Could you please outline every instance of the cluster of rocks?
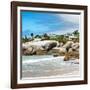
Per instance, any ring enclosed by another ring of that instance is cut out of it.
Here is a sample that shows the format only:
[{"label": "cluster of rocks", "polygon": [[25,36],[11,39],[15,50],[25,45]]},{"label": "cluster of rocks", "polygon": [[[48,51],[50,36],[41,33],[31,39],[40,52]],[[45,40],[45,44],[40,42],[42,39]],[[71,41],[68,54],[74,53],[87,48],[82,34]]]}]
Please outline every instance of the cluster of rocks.
[{"label": "cluster of rocks", "polygon": [[22,50],[23,48],[22,53],[25,55],[36,55],[34,54],[39,55],[47,54],[47,52],[51,50],[53,48],[58,46],[60,44],[56,41],[52,40],[43,40],[45,41],[41,41],[35,42],[35,41],[23,43],[22,46]]},{"label": "cluster of rocks", "polygon": [[78,42],[74,43],[73,41],[67,41],[66,44],[61,43],[63,42],[59,43],[58,41],[52,40],[43,40],[45,41],[41,41],[35,42],[35,41],[23,43],[22,46],[22,54],[25,55],[52,55],[53,53],[53,56],[65,56],[64,61],[65,59],[65,61],[70,59],[73,58],[71,59],[76,58],[74,59],[78,58],[79,58],[79,46],[80,46]]}]

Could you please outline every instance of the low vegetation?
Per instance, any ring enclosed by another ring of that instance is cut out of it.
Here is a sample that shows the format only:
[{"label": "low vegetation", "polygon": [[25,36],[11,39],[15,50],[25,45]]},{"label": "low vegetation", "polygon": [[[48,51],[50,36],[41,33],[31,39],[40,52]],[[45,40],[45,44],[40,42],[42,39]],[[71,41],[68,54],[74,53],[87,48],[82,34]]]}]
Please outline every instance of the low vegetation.
[{"label": "low vegetation", "polygon": [[76,30],[72,33],[69,33],[61,35],[58,35],[54,34],[50,35],[46,33],[45,33],[42,35],[34,35],[32,32],[28,38],[26,35],[23,37],[22,38],[22,42],[24,43],[29,41],[33,41],[35,39],[48,40],[55,40],[59,42],[63,42],[65,44],[67,41],[72,40],[74,42],[79,42],[79,35],[80,37],[78,30]]}]

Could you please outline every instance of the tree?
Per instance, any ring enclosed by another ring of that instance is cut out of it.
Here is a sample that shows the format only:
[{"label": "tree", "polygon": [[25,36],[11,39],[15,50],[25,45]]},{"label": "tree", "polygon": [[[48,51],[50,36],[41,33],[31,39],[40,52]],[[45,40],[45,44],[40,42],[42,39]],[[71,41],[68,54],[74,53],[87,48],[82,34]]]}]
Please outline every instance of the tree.
[{"label": "tree", "polygon": [[41,38],[41,36],[40,35],[36,35],[35,38]]},{"label": "tree", "polygon": [[33,33],[31,33],[31,37],[33,37]]},{"label": "tree", "polygon": [[42,36],[47,37],[48,35],[46,33]]},{"label": "tree", "polygon": [[57,41],[61,42],[66,43],[67,40],[66,39],[64,36],[65,35],[60,35],[57,37]]},{"label": "tree", "polygon": [[32,32],[31,34],[32,40],[34,35]]},{"label": "tree", "polygon": [[46,32],[43,36],[45,40],[51,39],[50,38],[47,34]]},{"label": "tree", "polygon": [[79,33],[78,30],[77,30],[72,33],[76,36],[80,34]]},{"label": "tree", "polygon": [[22,37],[22,42],[24,42],[24,43],[29,41],[29,40],[25,34],[25,37]]}]

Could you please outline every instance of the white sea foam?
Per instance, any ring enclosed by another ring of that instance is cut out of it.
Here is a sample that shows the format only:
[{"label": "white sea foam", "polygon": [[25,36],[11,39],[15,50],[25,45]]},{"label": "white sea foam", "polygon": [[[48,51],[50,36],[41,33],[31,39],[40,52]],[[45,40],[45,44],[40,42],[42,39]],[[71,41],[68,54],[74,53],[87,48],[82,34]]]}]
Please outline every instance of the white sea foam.
[{"label": "white sea foam", "polygon": [[25,64],[33,63],[37,62],[41,62],[42,60],[42,62],[46,61],[50,61],[54,60],[52,61],[57,60],[61,60],[62,61],[64,57],[62,56],[63,57],[59,56],[61,57],[53,57],[43,58],[39,59],[41,58],[37,59],[28,59],[30,60],[26,59],[28,60],[23,60],[22,63]]},{"label": "white sea foam", "polygon": [[66,61],[62,60],[64,59],[64,56],[53,57],[51,54],[51,56],[49,55],[44,55],[42,56],[23,56],[22,59],[22,77],[25,78],[33,78],[33,77],[35,78],[48,77],[46,76],[50,77],[55,76],[55,77],[57,76],[61,77],[69,75],[67,76],[76,76],[80,75],[79,70],[79,64],[76,62],[80,60],[72,60]]}]

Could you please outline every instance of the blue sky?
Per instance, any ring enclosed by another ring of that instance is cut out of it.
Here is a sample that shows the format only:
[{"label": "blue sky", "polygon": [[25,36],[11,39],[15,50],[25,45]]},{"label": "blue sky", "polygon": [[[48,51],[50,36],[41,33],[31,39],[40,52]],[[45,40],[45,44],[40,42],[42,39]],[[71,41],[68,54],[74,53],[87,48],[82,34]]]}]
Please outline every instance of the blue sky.
[{"label": "blue sky", "polygon": [[59,14],[55,13],[39,12],[25,11],[21,11],[22,19],[22,36],[26,36],[24,35],[30,36],[31,33],[35,34],[34,35],[47,33],[50,34],[64,34],[69,32],[73,32],[75,30],[79,29],[79,16],[81,15],[71,14],[67,14],[57,13]]}]

